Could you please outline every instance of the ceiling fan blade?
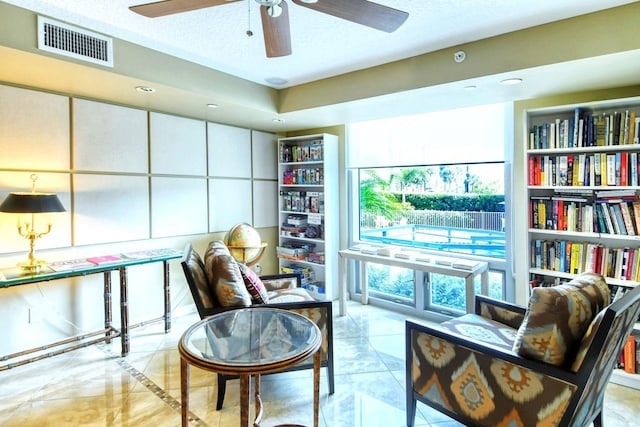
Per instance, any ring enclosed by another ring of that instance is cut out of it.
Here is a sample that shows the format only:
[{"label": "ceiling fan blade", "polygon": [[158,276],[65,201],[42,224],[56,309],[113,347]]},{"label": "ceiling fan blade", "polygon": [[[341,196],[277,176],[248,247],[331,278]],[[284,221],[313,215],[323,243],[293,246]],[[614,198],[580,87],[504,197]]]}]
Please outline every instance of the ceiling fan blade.
[{"label": "ceiling fan blade", "polygon": [[314,3],[310,3],[303,0],[292,0],[295,4],[353,22],[358,23],[376,29],[390,33],[395,31],[405,22],[409,15],[408,13],[366,0],[318,0]]},{"label": "ceiling fan blade", "polygon": [[221,5],[238,1],[241,0],[165,0],[163,1],[155,2],[128,7],[130,10],[141,15],[152,18],[185,12],[205,8]]},{"label": "ceiling fan blade", "polygon": [[292,54],[288,7],[284,0],[278,5],[282,10],[280,15],[276,17],[269,16],[269,6],[261,6],[261,15],[266,53],[268,58],[286,56]]}]

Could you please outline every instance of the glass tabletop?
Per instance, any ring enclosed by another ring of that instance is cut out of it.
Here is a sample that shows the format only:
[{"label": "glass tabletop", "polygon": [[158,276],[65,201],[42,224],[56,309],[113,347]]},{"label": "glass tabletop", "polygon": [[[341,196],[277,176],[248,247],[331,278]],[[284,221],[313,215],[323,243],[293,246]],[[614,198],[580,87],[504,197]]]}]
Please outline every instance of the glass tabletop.
[{"label": "glass tabletop", "polygon": [[198,322],[187,330],[181,339],[181,351],[187,351],[189,355],[217,364],[233,367],[252,367],[284,361],[314,351],[320,346],[321,332],[315,324],[304,316],[286,310],[267,308],[248,308],[230,311],[215,315]]},{"label": "glass tabletop", "polygon": [[155,249],[110,255],[111,261],[104,263],[97,263],[92,262],[87,259],[77,259],[54,262],[48,265],[43,265],[41,271],[37,273],[33,272],[27,272],[18,267],[10,267],[0,268],[0,288],[59,279],[97,273],[149,263],[176,259],[182,257],[182,251],[167,248],[165,249]]}]

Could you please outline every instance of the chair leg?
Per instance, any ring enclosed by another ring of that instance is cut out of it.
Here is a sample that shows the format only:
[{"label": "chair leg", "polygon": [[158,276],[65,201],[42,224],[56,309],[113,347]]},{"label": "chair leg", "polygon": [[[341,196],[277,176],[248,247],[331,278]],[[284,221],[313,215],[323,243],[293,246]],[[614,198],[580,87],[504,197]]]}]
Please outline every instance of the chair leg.
[{"label": "chair leg", "polygon": [[602,427],[603,425],[602,415],[602,411],[600,411],[595,418],[593,422],[593,427]]},{"label": "chair leg", "polygon": [[413,392],[410,388],[406,396],[406,423],[407,427],[414,427],[415,422],[416,408],[416,400],[413,396]]},{"label": "chair leg", "polygon": [[335,390],[334,372],[334,368],[332,359],[330,359],[327,365],[327,370],[329,385],[329,394],[334,394]]},{"label": "chair leg", "polygon": [[217,375],[218,379],[218,390],[217,397],[216,410],[218,410],[222,409],[223,404],[226,390],[226,378],[223,374],[219,374]]}]

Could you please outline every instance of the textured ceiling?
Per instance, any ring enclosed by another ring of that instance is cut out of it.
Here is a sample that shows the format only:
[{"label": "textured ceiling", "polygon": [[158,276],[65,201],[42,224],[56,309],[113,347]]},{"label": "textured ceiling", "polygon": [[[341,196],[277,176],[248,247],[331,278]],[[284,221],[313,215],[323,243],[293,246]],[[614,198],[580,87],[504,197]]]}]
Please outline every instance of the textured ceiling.
[{"label": "textured ceiling", "polygon": [[[261,84],[279,88],[288,87],[465,43],[508,32],[632,2],[628,0],[380,0],[376,2],[409,12],[409,18],[401,28],[394,33],[389,34],[304,8],[289,2],[293,55],[279,58],[266,58],[264,49],[258,4],[251,0],[245,0],[210,8],[152,19],[131,12],[127,7],[147,2],[143,0],[4,0],[8,3],[104,34],[129,41]],[[285,79],[287,84],[269,84],[266,80],[272,78]],[[251,38],[245,34],[249,28],[255,33]]]}]

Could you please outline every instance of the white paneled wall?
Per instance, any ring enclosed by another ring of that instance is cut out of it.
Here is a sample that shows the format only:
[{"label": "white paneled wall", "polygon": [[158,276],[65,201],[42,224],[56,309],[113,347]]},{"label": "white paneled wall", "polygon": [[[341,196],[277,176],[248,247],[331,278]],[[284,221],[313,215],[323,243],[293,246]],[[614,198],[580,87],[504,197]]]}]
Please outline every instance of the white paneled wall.
[{"label": "white paneled wall", "polygon": [[[37,215],[36,226],[45,228],[50,221],[53,225],[51,233],[36,241],[36,256],[52,261],[160,247],[183,248],[188,241],[202,254],[213,234],[225,232],[238,222],[246,222],[258,227],[272,227],[263,236],[273,236],[276,232],[276,135],[91,100],[78,99],[29,89],[0,85],[0,202],[11,191],[30,191],[30,174],[38,174],[37,190],[57,193],[67,212]],[[0,288],[0,323],[7,326],[0,344],[0,356],[104,326],[102,274],[56,280],[50,283]],[[129,314],[132,323],[157,317],[162,313],[162,269],[159,264],[129,267]],[[26,257],[29,243],[16,231],[17,215],[0,213],[0,268],[12,266]],[[173,308],[194,309],[178,260],[171,261],[171,301]],[[278,267],[274,261],[262,260],[272,271]],[[114,320],[119,318],[119,305],[113,304]],[[113,301],[118,301],[119,288],[113,286]]]},{"label": "white paneled wall", "polygon": [[122,173],[148,173],[148,150],[147,113],[142,110],[78,99],[73,99],[73,139],[72,143],[73,151],[73,169],[77,171],[96,171]]},{"label": "white paneled wall", "polygon": [[151,159],[151,173],[158,174],[190,175],[207,176],[207,154],[206,125],[203,121],[151,112],[150,117]]},{"label": "white paneled wall", "polygon": [[68,170],[70,163],[70,143],[69,99],[67,97],[7,86],[0,85],[0,170],[4,169],[61,170]]},{"label": "white paneled wall", "polygon": [[[90,100],[79,99],[22,88],[0,85],[0,200],[11,191],[29,191],[31,173],[38,173],[37,190],[57,192],[68,212],[49,217],[55,225],[50,235],[38,241],[38,248],[60,248],[222,232],[239,222],[246,222],[257,227],[277,227],[277,188],[276,135],[268,133]],[[26,251],[26,242],[16,234],[16,216],[0,213],[1,255]]]},{"label": "white paneled wall", "polygon": [[147,239],[149,238],[149,207],[148,178],[143,176],[73,174],[74,200],[74,245],[85,245]]}]

